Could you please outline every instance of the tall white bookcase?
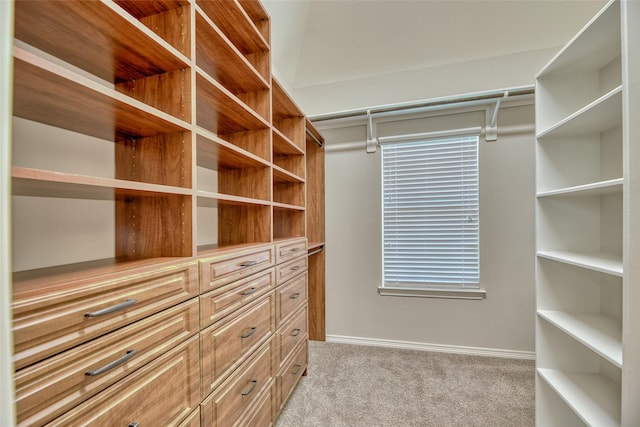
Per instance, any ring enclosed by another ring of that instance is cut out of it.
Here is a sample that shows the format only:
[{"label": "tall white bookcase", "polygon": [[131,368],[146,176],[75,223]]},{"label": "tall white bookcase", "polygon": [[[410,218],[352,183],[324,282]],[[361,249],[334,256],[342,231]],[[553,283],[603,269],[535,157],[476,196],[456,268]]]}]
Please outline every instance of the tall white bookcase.
[{"label": "tall white bookcase", "polygon": [[537,237],[536,281],[537,295],[536,346],[537,351],[536,422],[537,426],[640,426],[640,64],[640,0],[616,0],[608,3],[551,61],[536,77]]}]

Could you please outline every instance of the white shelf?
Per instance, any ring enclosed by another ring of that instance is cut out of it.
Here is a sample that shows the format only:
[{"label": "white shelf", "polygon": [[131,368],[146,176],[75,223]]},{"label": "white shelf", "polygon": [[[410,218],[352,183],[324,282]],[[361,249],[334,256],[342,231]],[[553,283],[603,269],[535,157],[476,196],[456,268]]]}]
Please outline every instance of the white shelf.
[{"label": "white shelf", "polygon": [[621,341],[622,335],[621,324],[613,319],[597,314],[577,314],[554,310],[539,310],[538,315],[566,333],[618,367],[622,368],[622,345]]},{"label": "white shelf", "polygon": [[547,129],[544,130],[538,134],[538,139],[553,138],[582,135],[605,131],[621,124],[622,120],[622,86],[619,86],[572,114]]},{"label": "white shelf", "polygon": [[578,74],[586,70],[595,70],[600,69],[614,58],[620,55],[621,50],[620,43],[621,26],[620,21],[620,4],[616,1],[611,1],[561,50],[540,72],[536,78],[540,79],[553,74]]},{"label": "white shelf", "polygon": [[587,253],[582,253],[563,251],[538,251],[536,256],[572,265],[621,277],[623,276],[623,271],[622,258],[619,256],[599,252]]},{"label": "white shelf", "polygon": [[549,385],[586,424],[599,427],[620,426],[620,389],[613,382],[598,374],[574,373],[551,369],[540,369],[536,371]]},{"label": "white shelf", "polygon": [[587,184],[563,188],[548,191],[540,192],[536,195],[539,198],[558,196],[588,196],[609,194],[622,192],[623,178],[614,179]]}]

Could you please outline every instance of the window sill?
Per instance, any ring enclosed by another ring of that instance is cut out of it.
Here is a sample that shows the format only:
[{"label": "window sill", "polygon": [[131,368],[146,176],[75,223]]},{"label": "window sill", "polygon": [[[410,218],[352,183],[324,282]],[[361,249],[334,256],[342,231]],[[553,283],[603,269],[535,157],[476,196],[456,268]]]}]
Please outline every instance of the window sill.
[{"label": "window sill", "polygon": [[382,296],[418,297],[433,298],[458,299],[481,300],[486,298],[486,289],[470,289],[460,288],[456,289],[446,288],[412,288],[390,287],[378,287],[378,293]]}]

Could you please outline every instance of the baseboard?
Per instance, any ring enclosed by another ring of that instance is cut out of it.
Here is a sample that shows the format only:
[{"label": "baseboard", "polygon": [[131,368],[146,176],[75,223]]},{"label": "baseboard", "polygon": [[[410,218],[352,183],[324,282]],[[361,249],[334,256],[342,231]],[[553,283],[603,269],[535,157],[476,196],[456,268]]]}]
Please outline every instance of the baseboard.
[{"label": "baseboard", "polygon": [[326,335],[326,342],[349,344],[371,346],[395,348],[447,353],[491,357],[530,360],[535,360],[535,352],[485,348],[461,346],[421,343],[391,340],[331,335]]}]

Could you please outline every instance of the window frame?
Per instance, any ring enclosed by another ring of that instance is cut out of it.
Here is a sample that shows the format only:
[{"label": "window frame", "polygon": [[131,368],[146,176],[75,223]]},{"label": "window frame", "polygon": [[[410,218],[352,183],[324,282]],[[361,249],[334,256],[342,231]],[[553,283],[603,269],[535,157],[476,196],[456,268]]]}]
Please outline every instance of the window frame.
[{"label": "window frame", "polygon": [[480,287],[480,243],[479,239],[480,233],[480,209],[479,205],[480,189],[478,182],[477,189],[478,206],[477,217],[477,236],[478,240],[477,247],[477,267],[478,281],[471,283],[462,281],[458,283],[417,282],[392,284],[385,281],[385,203],[384,196],[385,190],[384,151],[385,145],[420,142],[429,142],[440,141],[455,138],[462,138],[472,136],[477,138],[476,163],[478,167],[476,176],[479,181],[480,175],[479,167],[481,131],[480,127],[457,129],[416,134],[391,136],[377,138],[381,148],[381,184],[380,188],[381,206],[382,241],[381,254],[382,263],[381,270],[382,283],[378,289],[379,294],[385,296],[411,296],[456,299],[486,299],[486,291]]}]

